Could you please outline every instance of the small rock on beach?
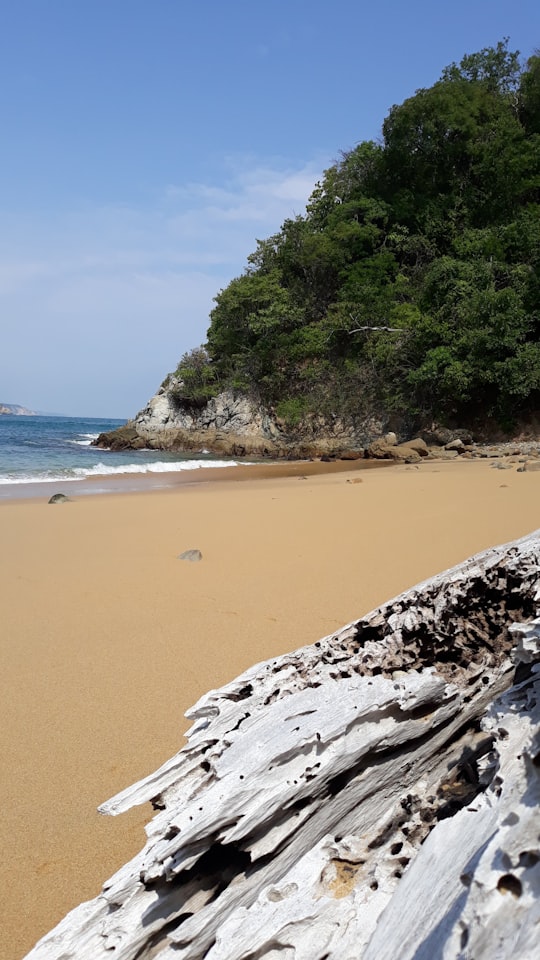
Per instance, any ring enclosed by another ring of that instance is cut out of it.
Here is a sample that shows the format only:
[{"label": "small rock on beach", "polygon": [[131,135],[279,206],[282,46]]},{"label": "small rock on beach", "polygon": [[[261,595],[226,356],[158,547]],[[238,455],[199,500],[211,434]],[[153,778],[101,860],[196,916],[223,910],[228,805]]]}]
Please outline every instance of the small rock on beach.
[{"label": "small rock on beach", "polygon": [[192,562],[197,562],[202,560],[202,554],[200,550],[196,549],[188,549],[179,555],[177,559],[186,560]]}]

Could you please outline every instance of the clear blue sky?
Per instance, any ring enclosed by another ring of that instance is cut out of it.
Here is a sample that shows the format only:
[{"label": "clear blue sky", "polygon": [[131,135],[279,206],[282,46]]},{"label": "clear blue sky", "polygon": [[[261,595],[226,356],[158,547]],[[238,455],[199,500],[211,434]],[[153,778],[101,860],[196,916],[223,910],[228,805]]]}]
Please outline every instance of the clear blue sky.
[{"label": "clear blue sky", "polygon": [[19,0],[4,0],[0,12],[0,90],[2,145],[0,153],[0,400],[67,414],[129,417],[140,409],[184,351],[204,341],[213,296],[243,269],[256,240],[276,231],[285,217],[300,212],[322,170],[358,141],[377,137],[389,107],[436,80],[445,65],[507,36],[526,59],[540,43],[540,3],[536,0],[417,0],[364,3],[359,0]]}]

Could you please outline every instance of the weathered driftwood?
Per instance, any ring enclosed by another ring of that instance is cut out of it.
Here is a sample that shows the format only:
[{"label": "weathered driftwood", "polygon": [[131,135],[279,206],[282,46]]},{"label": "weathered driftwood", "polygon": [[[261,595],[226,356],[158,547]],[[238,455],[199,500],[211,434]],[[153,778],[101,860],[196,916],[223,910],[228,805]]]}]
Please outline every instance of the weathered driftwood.
[{"label": "weathered driftwood", "polygon": [[34,960],[131,960],[158,957],[162,960],[277,960],[485,958],[532,958],[539,939],[540,846],[536,818],[540,796],[539,671],[540,531],[515,543],[491,550],[424,583],[318,643],[252,668],[232,683],[203,697],[189,714],[195,720],[186,746],[154,774],[104,804],[101,812],[115,814],[151,799],[158,812],[150,824],[145,849],[106,883],[100,896],[73,911],[27,955]]}]

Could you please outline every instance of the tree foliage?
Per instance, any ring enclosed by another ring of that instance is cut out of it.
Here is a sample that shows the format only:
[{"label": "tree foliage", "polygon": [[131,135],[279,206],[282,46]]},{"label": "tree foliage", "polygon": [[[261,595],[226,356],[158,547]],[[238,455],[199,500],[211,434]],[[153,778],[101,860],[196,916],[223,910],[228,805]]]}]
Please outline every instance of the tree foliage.
[{"label": "tree foliage", "polygon": [[258,242],[245,271],[216,296],[203,365],[184,356],[179,369],[187,389],[197,398],[226,385],[254,393],[296,420],[307,411],[353,416],[377,404],[391,410],[464,420],[489,415],[506,422],[540,402],[540,56],[536,53],[523,67],[505,41],[448,66],[435,84],[391,108],[383,126],[382,143],[364,142],[343,153],[315,187],[304,216],[286,220],[276,235]]}]

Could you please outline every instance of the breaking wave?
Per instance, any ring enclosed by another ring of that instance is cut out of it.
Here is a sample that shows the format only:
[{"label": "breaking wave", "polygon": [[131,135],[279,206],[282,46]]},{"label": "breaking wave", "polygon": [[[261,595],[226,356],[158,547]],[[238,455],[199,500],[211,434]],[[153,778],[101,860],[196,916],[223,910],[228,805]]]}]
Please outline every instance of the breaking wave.
[{"label": "breaking wave", "polygon": [[237,466],[237,461],[205,460],[188,459],[181,461],[150,461],[143,463],[127,463],[119,465],[108,465],[100,462],[91,467],[76,467],[64,469],[55,469],[31,473],[7,473],[0,477],[0,484],[39,483],[59,481],[77,481],[85,478],[118,475],[154,473],[169,473],[190,470]]}]

